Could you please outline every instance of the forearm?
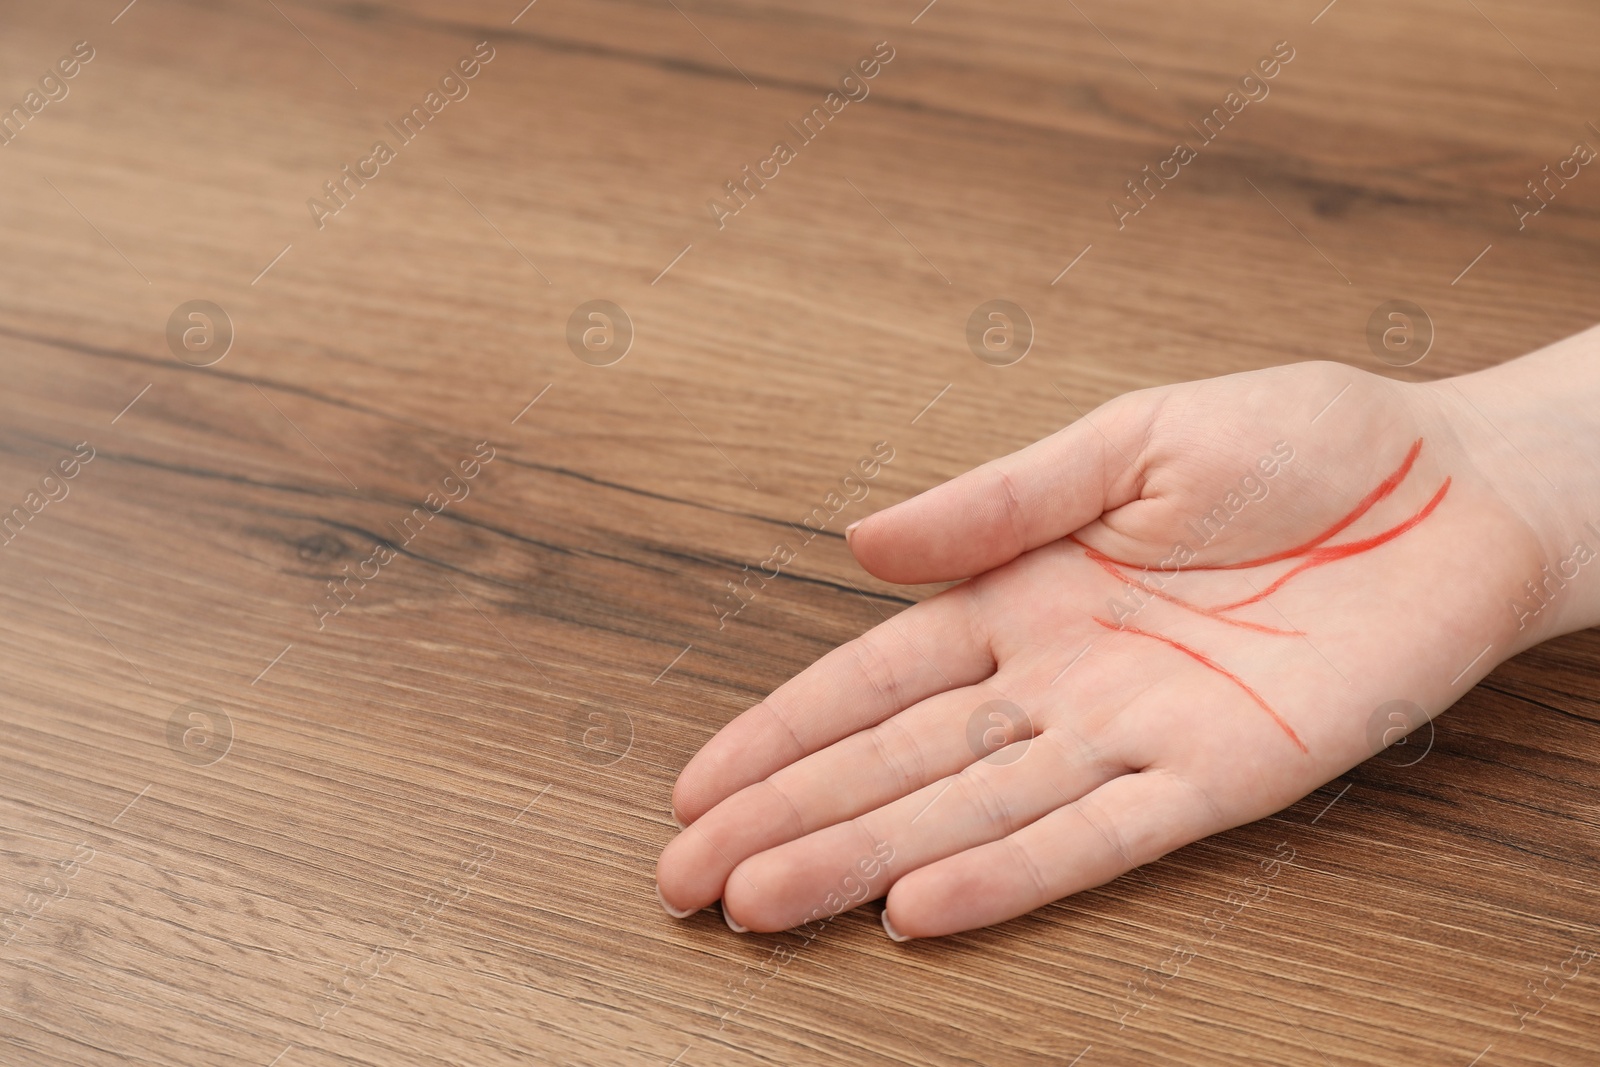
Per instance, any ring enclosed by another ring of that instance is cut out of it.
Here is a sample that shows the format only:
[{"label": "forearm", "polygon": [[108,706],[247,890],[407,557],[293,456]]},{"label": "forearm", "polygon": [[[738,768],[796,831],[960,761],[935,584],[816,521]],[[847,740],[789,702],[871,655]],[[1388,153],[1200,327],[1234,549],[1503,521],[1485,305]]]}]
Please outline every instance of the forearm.
[{"label": "forearm", "polygon": [[1438,392],[1441,402],[1458,407],[1454,421],[1463,444],[1509,506],[1525,517],[1541,543],[1546,564],[1508,592],[1508,616],[1521,604],[1534,642],[1600,624],[1600,326],[1506,364],[1426,386]]}]

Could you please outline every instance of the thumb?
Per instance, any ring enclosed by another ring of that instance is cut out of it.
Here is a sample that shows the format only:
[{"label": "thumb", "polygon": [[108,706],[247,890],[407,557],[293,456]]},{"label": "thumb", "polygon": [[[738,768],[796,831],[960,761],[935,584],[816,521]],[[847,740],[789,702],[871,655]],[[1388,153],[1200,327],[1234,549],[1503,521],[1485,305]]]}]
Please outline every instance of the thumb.
[{"label": "thumb", "polygon": [[846,533],[853,555],[868,572],[891,583],[916,584],[965,579],[1001,565],[1027,551],[1070,534],[1109,511],[1139,498],[1144,479],[1142,462],[1155,405],[1139,394],[1128,394],[1101,407],[1059,431],[1019,451],[987,463],[857,523]]}]

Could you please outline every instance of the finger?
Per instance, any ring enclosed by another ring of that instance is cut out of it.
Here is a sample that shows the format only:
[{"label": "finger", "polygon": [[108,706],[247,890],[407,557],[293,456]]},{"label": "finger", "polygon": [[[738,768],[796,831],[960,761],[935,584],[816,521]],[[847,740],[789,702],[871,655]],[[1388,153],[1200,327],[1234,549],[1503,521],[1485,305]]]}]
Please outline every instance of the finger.
[{"label": "finger", "polygon": [[1114,778],[1072,804],[1065,805],[1012,834],[910,872],[895,883],[886,903],[885,926],[897,939],[938,936],[990,925],[1028,912],[1059,899],[1106,882],[1183,845],[1224,829],[1188,784],[1170,772],[1146,771]]},{"label": "finger", "polygon": [[[1002,697],[993,684],[985,683],[937,694],[892,717],[778,770],[765,780],[746,786],[698,819],[666,846],[658,863],[657,881],[664,900],[674,908],[698,910],[723,896],[725,884],[736,866],[751,856],[872,811],[967,768],[985,754],[983,728],[993,729],[982,709]],[[1019,713],[1016,723],[1004,723],[1014,740],[1033,736],[1030,719]],[[978,738],[967,726],[978,715]]]},{"label": "finger", "polygon": [[674,788],[673,807],[680,822],[691,822],[740,789],[763,780],[781,768],[856,731],[874,725],[933,694],[983,681],[996,667],[968,589],[957,587],[915,605],[826,655],[724,727],[688,763]]},{"label": "finger", "polygon": [[[761,931],[780,930],[842,911],[887,892],[895,881],[922,867],[1006,837],[1127,770],[1079,744],[1063,730],[1049,730],[1035,738],[1011,745],[951,776],[877,810],[756,855],[738,865],[723,894],[723,909],[746,927]],[[880,870],[869,879],[862,862],[869,856],[880,860]]]},{"label": "finger", "polygon": [[995,568],[1026,551],[1074,532],[1107,511],[1139,498],[1141,485],[1138,461],[1151,415],[1151,403],[1132,394],[1102,406],[1051,436],[1010,455],[992,461],[866,519],[849,531],[850,547],[861,566],[884,580],[909,584],[962,579]]}]

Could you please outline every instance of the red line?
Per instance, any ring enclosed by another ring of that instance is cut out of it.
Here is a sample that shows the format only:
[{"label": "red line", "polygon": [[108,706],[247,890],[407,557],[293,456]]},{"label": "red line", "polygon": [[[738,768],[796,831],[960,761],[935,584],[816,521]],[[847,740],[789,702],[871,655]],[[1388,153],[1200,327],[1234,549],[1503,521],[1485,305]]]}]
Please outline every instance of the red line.
[{"label": "red line", "polygon": [[1179,651],[1232,682],[1251,698],[1262,710],[1266,712],[1303,753],[1309,754],[1308,749],[1289,724],[1272,709],[1255,690],[1238,677],[1196,650],[1165,636],[1129,626],[1120,626],[1095,616],[1094,620],[1105,628],[1151,638]]},{"label": "red line", "polygon": [[1313,550],[1305,561],[1288,571],[1265,589],[1246,599],[1214,609],[1219,612],[1225,612],[1256,603],[1266,598],[1302,572],[1363,553],[1391,541],[1414,527],[1430,515],[1444,498],[1451,484],[1451,478],[1447,477],[1431,500],[1416,514],[1396,527],[1367,539]]},{"label": "red line", "polygon": [[[1353,524],[1379,502],[1387,498],[1409,474],[1423,446],[1423,439],[1419,438],[1412,445],[1401,465],[1360,502],[1353,510],[1318,536],[1296,547],[1252,560],[1226,564],[1196,566],[1183,568],[1189,570],[1229,570],[1250,568],[1293,558],[1320,546]],[[1141,566],[1107,557],[1112,562],[1125,567],[1136,568]]]},{"label": "red line", "polygon": [[1281,561],[1299,556],[1323,544],[1354,523],[1379,502],[1390,496],[1410,472],[1423,446],[1423,439],[1419,438],[1414,442],[1401,465],[1350,512],[1321,535],[1295,548],[1254,560],[1220,566],[1215,569],[1242,569]]},{"label": "red line", "polygon": [[1277,628],[1245,620],[1230,618],[1220,614],[1220,609],[1205,608],[1144,584],[1123,573],[1115,562],[1097,550],[1085,545],[1074,536],[1069,534],[1070,539],[1085,547],[1087,557],[1095,562],[1110,574],[1130,587],[1139,589],[1151,595],[1205,617],[1264,634],[1279,636],[1305,636],[1302,631]]}]

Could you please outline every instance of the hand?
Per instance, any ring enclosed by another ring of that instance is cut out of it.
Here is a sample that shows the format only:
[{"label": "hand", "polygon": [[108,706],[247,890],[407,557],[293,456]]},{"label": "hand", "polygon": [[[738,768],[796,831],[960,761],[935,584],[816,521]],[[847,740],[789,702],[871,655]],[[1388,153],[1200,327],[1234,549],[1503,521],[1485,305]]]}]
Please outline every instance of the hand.
[{"label": "hand", "polygon": [[1555,611],[1531,626],[1507,606],[1562,545],[1546,516],[1523,514],[1502,491],[1514,473],[1459,387],[1399,384],[1336,364],[1311,363],[1126,394],[1046,439],[864,520],[849,538],[858,562],[881,579],[910,584],[968,578],[828,654],[725,727],[685,767],[674,792],[675,813],[688,826],[662,853],[657,884],[669,910],[693,911],[720,899],[731,926],[782,930],[888,893],[883,922],[893,937],[930,937],[992,924],[1109,880],[1187,843],[1280,810],[1397,739],[1377,709],[1402,699],[1435,716],[1502,660],[1547,635]]}]

